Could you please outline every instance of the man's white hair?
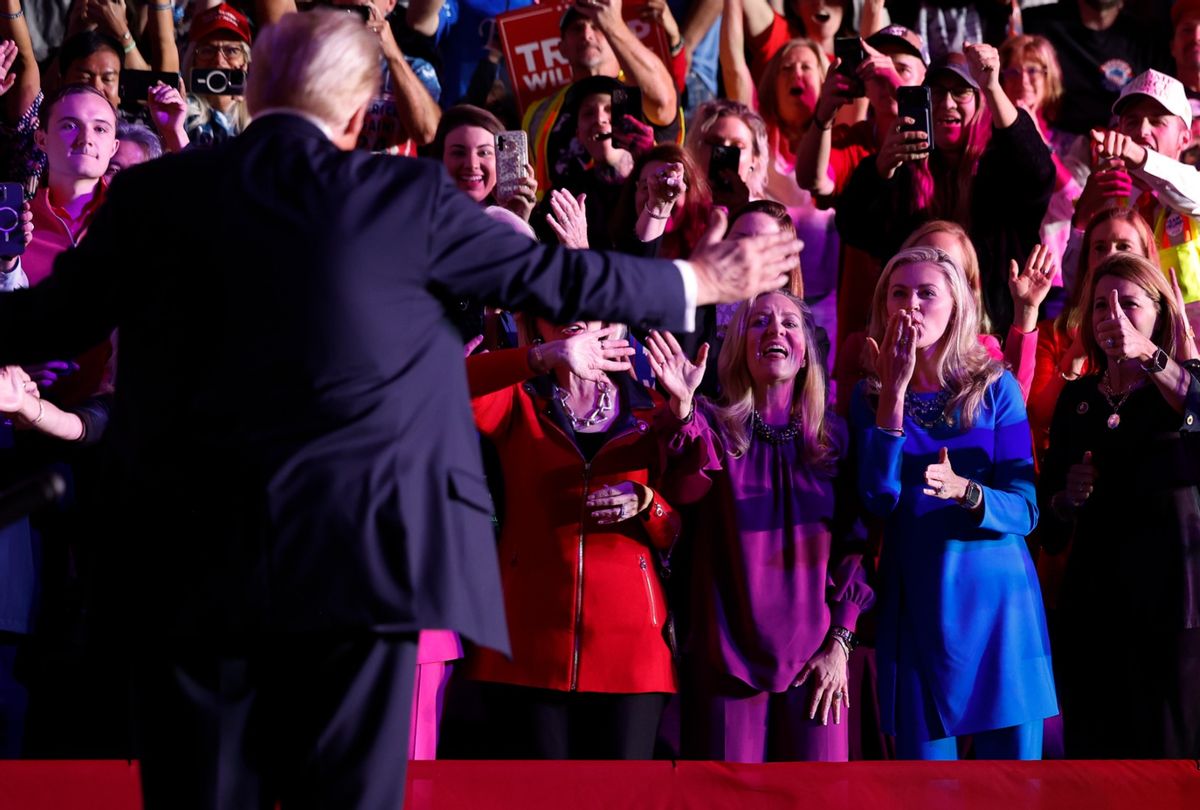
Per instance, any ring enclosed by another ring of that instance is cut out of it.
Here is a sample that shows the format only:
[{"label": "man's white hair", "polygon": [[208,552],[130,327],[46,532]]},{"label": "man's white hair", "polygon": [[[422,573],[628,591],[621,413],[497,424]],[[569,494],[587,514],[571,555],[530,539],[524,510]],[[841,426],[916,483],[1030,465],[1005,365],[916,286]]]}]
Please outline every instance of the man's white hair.
[{"label": "man's white hair", "polygon": [[284,107],[303,111],[322,119],[335,128],[344,124],[378,89],[381,79],[378,39],[363,23],[361,17],[332,9],[317,9],[309,12],[285,14],[279,21],[260,32],[253,45],[252,65],[247,78],[246,100],[251,114],[271,108]]}]

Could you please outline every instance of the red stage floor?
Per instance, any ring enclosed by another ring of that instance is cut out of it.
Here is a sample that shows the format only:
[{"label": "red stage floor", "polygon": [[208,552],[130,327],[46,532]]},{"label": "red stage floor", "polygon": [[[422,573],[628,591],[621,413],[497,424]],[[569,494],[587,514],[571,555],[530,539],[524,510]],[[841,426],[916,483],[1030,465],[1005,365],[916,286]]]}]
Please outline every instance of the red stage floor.
[{"label": "red stage floor", "polygon": [[[1190,761],[1131,762],[1127,761],[1018,763],[1002,762],[925,763],[865,762],[842,765],[796,764],[752,766],[697,762],[578,763],[445,761],[412,763],[407,810],[576,810],[721,808],[851,810],[1103,810],[1121,808],[1141,810],[1200,810],[1200,764]],[[139,807],[136,767],[122,762],[0,762],[0,810],[135,810]]]}]

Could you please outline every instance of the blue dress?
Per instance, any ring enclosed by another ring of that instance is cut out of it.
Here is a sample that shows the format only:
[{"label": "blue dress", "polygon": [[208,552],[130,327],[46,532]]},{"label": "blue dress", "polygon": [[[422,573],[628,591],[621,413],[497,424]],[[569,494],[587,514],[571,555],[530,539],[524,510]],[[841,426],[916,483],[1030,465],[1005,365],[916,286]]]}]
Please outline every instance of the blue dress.
[{"label": "blue dress", "polygon": [[[905,415],[903,438],[877,430],[873,396],[869,401],[864,381],[855,389],[850,416],[858,455],[860,488],[866,508],[885,519],[877,652],[882,726],[891,734],[902,724],[910,738],[930,740],[1027,724],[1058,714],[1042,597],[1025,538],[1035,527],[1038,517],[1030,432],[1019,386],[1007,371],[987,390],[975,424],[965,432],[957,418],[926,429]],[[923,495],[925,469],[936,462],[941,448],[946,446],[954,473],[980,483],[984,493],[982,509],[972,514],[953,501]]]}]

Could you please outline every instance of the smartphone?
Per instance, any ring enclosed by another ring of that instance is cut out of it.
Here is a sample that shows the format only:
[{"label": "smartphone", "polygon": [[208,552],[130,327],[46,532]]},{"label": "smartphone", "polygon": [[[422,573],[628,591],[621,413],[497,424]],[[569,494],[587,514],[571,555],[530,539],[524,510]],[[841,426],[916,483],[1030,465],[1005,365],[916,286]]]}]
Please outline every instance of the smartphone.
[{"label": "smartphone", "polygon": [[119,86],[120,108],[132,112],[136,112],[147,104],[147,96],[149,89],[160,82],[170,87],[178,89],[180,77],[178,73],[170,72],[135,70],[126,68],[121,71],[119,78]]},{"label": "smartphone", "polygon": [[26,245],[21,221],[22,209],[24,202],[24,186],[20,183],[7,182],[0,184],[0,256],[8,258],[24,254]]},{"label": "smartphone", "polygon": [[507,200],[515,195],[521,181],[526,175],[526,168],[529,162],[527,136],[523,130],[497,132],[495,139],[497,181],[495,193],[498,200]]},{"label": "smartphone", "polygon": [[245,87],[245,71],[219,68],[197,68],[191,72],[191,92],[198,94],[239,96],[244,95]]},{"label": "smartphone", "polygon": [[932,106],[931,94],[929,87],[901,87],[897,89],[898,116],[902,118],[909,118],[914,120],[915,124],[903,125],[902,131],[919,131],[924,132],[928,135],[929,150],[933,149]]},{"label": "smartphone", "polygon": [[623,86],[613,90],[612,96],[611,117],[614,131],[630,135],[634,129],[626,122],[626,116],[631,116],[638,121],[644,121],[642,110],[642,97],[641,88],[634,86]]},{"label": "smartphone", "polygon": [[866,51],[859,37],[837,37],[835,41],[835,55],[840,61],[836,71],[853,79],[855,87],[854,96],[859,97],[865,95],[865,88],[857,75],[858,68],[867,57]]},{"label": "smartphone", "polygon": [[749,201],[749,190],[741,180],[739,174],[741,150],[738,146],[712,145],[711,149],[708,172],[714,204],[725,206],[731,213]]},{"label": "smartphone", "polygon": [[740,164],[741,149],[737,146],[713,145],[711,149],[708,177],[714,191],[732,191],[734,184],[731,179],[737,177]]}]

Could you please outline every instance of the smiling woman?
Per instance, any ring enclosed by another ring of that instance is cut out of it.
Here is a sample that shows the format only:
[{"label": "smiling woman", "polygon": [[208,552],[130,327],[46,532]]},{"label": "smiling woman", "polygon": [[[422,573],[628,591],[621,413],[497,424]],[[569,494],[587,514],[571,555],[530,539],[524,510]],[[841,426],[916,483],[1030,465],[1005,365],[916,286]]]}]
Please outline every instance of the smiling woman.
[{"label": "smiling woman", "polygon": [[[681,429],[673,448],[685,458],[686,484],[677,484],[693,496],[711,490],[699,505],[691,582],[691,629],[685,645],[690,688],[685,694],[683,737],[686,756],[745,762],[847,759],[850,700],[846,675],[858,616],[875,601],[862,567],[862,546],[846,459],[848,446],[844,422],[826,409],[826,373],[816,357],[814,321],[804,302],[778,291],[739,305],[720,355],[721,399],[700,401],[690,422]],[[694,363],[671,337],[652,334],[649,343],[654,370],[678,414],[691,410],[693,381],[703,376],[706,347]]]}]

